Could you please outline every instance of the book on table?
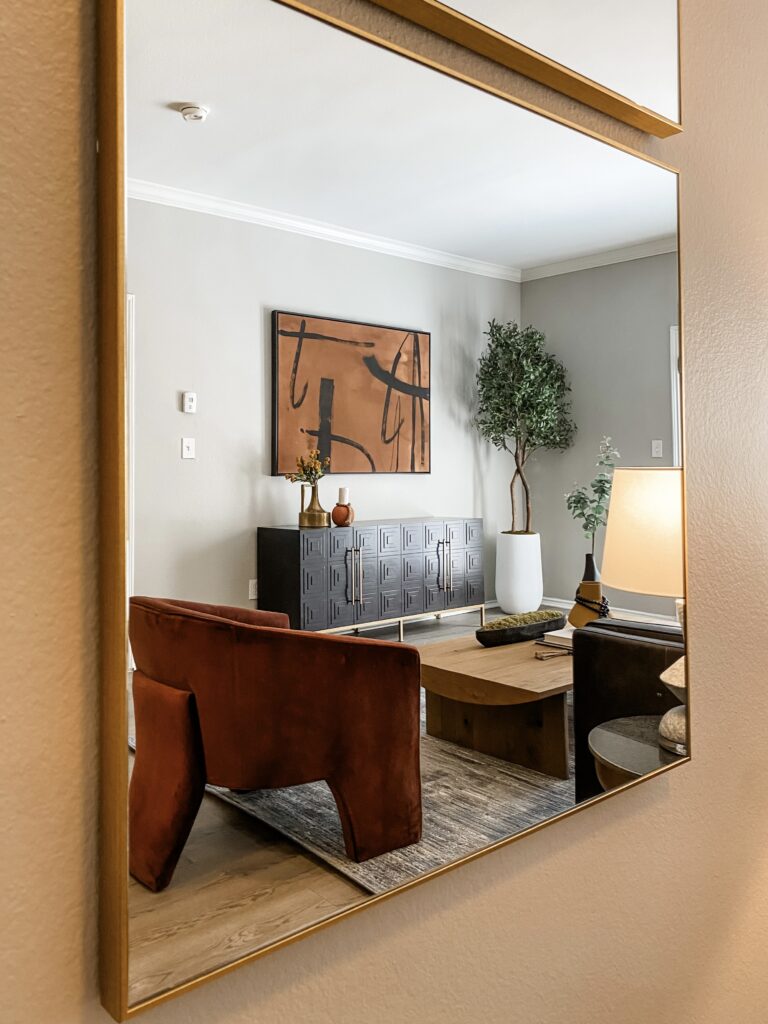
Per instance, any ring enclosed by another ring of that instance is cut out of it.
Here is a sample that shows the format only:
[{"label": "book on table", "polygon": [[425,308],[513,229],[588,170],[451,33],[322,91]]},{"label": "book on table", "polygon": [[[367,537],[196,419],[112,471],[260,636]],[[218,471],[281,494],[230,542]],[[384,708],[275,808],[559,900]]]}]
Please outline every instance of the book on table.
[{"label": "book on table", "polygon": [[563,628],[545,633],[535,642],[543,646],[554,647],[571,650],[573,645],[573,638],[574,626],[567,625]]}]

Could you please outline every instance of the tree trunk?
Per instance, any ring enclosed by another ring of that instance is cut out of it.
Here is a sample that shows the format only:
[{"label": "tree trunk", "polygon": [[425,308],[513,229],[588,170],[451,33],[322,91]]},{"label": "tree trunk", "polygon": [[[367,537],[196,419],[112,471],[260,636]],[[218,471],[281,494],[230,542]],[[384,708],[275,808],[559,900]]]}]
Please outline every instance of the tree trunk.
[{"label": "tree trunk", "polygon": [[526,520],[525,531],[530,534],[531,530],[532,520],[532,508],[530,487],[523,471],[521,469],[520,474],[520,478],[524,488],[526,503]]},{"label": "tree trunk", "polygon": [[510,484],[510,492],[512,516],[511,529],[513,533],[515,530],[517,514],[516,509],[516,495],[515,484],[519,474],[518,470],[516,468]]},{"label": "tree trunk", "polygon": [[515,454],[516,472],[519,476],[522,483],[525,495],[526,505],[525,533],[531,533],[532,511],[531,494],[529,485],[525,475],[523,467],[525,460],[521,453],[519,448],[517,448]]}]

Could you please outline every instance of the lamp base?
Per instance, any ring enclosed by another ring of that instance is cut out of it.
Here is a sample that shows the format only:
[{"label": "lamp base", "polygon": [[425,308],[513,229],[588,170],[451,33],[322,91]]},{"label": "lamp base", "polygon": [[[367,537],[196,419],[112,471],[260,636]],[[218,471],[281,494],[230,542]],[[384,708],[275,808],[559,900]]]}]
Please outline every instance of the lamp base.
[{"label": "lamp base", "polygon": [[685,705],[680,705],[668,711],[663,717],[660,723],[658,741],[660,746],[664,749],[680,756],[687,756],[687,709]]}]

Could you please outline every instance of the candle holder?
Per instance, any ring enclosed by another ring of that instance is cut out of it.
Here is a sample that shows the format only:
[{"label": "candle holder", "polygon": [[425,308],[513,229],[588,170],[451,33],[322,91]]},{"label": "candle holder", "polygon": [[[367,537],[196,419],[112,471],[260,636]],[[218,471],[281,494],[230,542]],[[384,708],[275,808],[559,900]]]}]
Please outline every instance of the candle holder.
[{"label": "candle holder", "polygon": [[349,502],[349,489],[342,486],[339,490],[339,496],[338,501],[331,513],[331,517],[334,524],[338,527],[342,527],[351,525],[355,517],[355,513],[353,508]]}]

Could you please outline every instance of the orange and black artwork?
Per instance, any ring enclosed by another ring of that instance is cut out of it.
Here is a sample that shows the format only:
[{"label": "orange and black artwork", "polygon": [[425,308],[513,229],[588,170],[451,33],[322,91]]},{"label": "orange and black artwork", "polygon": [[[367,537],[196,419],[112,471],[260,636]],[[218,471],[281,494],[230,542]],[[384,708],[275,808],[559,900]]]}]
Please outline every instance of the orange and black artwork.
[{"label": "orange and black artwork", "polygon": [[277,476],[294,471],[296,457],[310,448],[319,448],[321,459],[330,458],[330,473],[430,473],[430,336],[428,332],[274,311],[272,315],[273,353],[273,420],[272,473]]}]

